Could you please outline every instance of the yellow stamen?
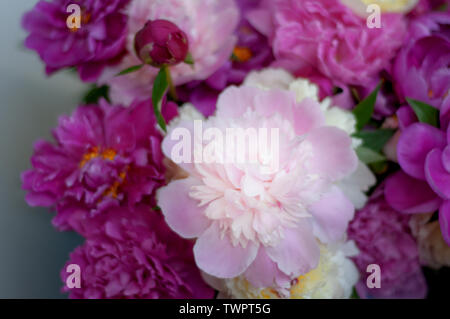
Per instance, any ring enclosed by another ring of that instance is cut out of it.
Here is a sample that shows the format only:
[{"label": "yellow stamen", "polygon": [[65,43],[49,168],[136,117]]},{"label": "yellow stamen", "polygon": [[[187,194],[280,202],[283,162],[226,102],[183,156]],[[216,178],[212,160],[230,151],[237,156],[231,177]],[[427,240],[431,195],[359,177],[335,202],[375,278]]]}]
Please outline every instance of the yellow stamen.
[{"label": "yellow stamen", "polygon": [[102,156],[104,159],[111,160],[111,161],[114,160],[114,159],[117,154],[117,152],[115,150],[111,149],[106,149],[102,154]]},{"label": "yellow stamen", "polygon": [[119,191],[119,189],[123,184],[125,181],[128,169],[130,168],[126,166],[125,170],[120,173],[119,176],[120,179],[114,182],[112,186],[109,189],[105,191],[103,195],[106,196],[110,196],[114,198],[115,199],[117,199]]},{"label": "yellow stamen", "polygon": [[97,147],[92,147],[90,151],[88,153],[84,154],[79,166],[82,167],[88,162],[93,159],[101,156],[103,159],[108,160],[114,160],[117,153],[114,149],[108,149],[104,150],[100,155],[100,148],[96,146]]},{"label": "yellow stamen", "polygon": [[92,148],[91,148],[90,152],[87,153],[83,155],[82,161],[80,163],[80,167],[82,167],[89,161],[94,158],[98,157],[99,155],[99,149],[98,147],[94,147]]}]

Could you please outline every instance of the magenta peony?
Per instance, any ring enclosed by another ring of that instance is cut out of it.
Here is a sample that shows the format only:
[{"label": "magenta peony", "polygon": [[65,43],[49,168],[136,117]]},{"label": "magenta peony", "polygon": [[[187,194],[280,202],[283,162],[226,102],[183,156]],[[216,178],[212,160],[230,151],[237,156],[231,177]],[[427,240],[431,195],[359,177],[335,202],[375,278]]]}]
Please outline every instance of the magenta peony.
[{"label": "magenta peony", "polygon": [[[35,7],[23,17],[23,27],[30,33],[25,42],[27,48],[37,51],[46,65],[46,70],[49,74],[66,67],[76,67],[83,81],[95,81],[100,75],[105,66],[116,62],[125,49],[127,16],[122,12],[130,0],[84,0],[80,1],[60,0],[51,1],[39,1]],[[81,10],[80,27],[70,29],[66,22],[71,17],[67,10],[70,4],[78,4]]]},{"label": "magenta peony", "polygon": [[[162,162],[163,156],[160,149],[162,137],[156,126],[156,122],[151,103],[147,101],[133,103],[130,108],[108,105],[105,101],[101,101],[99,106],[93,105],[78,107],[71,116],[62,116],[59,121],[59,125],[53,132],[57,144],[41,140],[35,144],[35,152],[31,160],[33,168],[22,174],[23,188],[28,191],[26,198],[29,205],[54,208],[58,212],[53,222],[61,230],[80,229],[79,221],[89,216],[94,215],[111,206],[124,205],[132,205],[143,200],[153,202],[152,196],[157,188],[164,183],[164,167]],[[171,103],[165,106],[165,112],[168,118],[176,112],[176,106]]]},{"label": "magenta peony", "polygon": [[66,284],[63,290],[70,293],[70,298],[77,299],[156,299],[213,298],[215,291],[204,283],[199,271],[195,265],[192,252],[192,243],[179,237],[170,230],[159,213],[152,211],[149,206],[141,205],[131,210],[124,208],[112,208],[106,219],[100,216],[91,225],[87,234],[86,243],[71,253],[70,260],[61,272],[62,280],[66,283],[69,274],[66,269],[69,264],[75,264],[80,267],[81,277],[81,288],[75,288],[69,289]]},{"label": "magenta peony", "polygon": [[[361,280],[356,287],[361,298],[425,298],[427,290],[425,279],[420,266],[418,248],[408,224],[410,216],[399,213],[389,206],[384,197],[384,187],[380,186],[374,193],[365,207],[355,214],[355,218],[350,224],[348,232],[349,238],[354,240],[361,252],[354,260],[362,275]],[[369,289],[366,282],[368,274],[367,267],[372,264],[380,265],[381,275],[381,287]]]}]

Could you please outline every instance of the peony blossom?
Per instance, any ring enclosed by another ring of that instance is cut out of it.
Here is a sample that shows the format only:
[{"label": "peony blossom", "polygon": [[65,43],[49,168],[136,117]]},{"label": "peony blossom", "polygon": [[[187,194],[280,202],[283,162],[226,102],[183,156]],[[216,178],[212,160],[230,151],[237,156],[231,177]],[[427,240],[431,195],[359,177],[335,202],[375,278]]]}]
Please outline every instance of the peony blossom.
[{"label": "peony blossom", "polygon": [[[82,106],[76,109],[71,116],[60,116],[58,127],[52,132],[57,143],[40,140],[35,145],[35,152],[31,160],[33,168],[22,174],[23,188],[28,191],[26,198],[29,205],[47,207],[57,210],[57,214],[53,222],[58,228],[64,230],[75,229],[80,231],[80,221],[101,212],[110,206],[131,205],[143,201],[154,202],[153,197],[155,190],[164,183],[164,174],[163,157],[160,147],[162,137],[157,129],[152,107],[149,101],[133,103],[130,108],[108,105],[105,101],[101,101],[99,106],[94,105]],[[176,106],[170,103],[165,106],[165,113],[168,119],[176,110]]]},{"label": "peony blossom", "polygon": [[443,237],[450,246],[450,159],[449,155],[450,135],[450,125],[446,132],[424,123],[414,123],[406,128],[401,134],[397,147],[398,160],[402,170],[388,179],[386,187],[386,197],[391,205],[398,210],[407,213],[422,213],[433,212],[439,209],[439,220]]},{"label": "peony blossom", "polygon": [[115,63],[125,49],[126,39],[126,30],[127,18],[123,11],[129,0],[85,0],[74,2],[81,7],[80,28],[75,27],[70,29],[67,22],[71,14],[67,12],[69,5],[75,1],[65,0],[54,0],[50,1],[39,1],[34,8],[23,17],[22,25],[29,33],[25,43],[27,48],[37,51],[46,66],[47,75],[64,68],[76,67],[82,80],[92,82],[97,80],[105,66]]},{"label": "peony blossom", "polygon": [[127,11],[129,17],[128,24],[128,40],[127,45],[128,53],[119,66],[107,70],[102,76],[101,82],[111,85],[111,97],[113,101],[127,105],[135,98],[147,98],[151,96],[153,82],[160,69],[147,65],[140,70],[127,75],[116,77],[117,73],[132,66],[138,65],[142,63],[136,54],[134,48],[135,35],[140,31],[149,20],[163,19],[172,22],[188,36],[189,50],[195,63],[193,66],[183,63],[170,68],[175,86],[198,80],[204,80],[220,68],[231,57],[234,46],[236,42],[236,38],[233,34],[237,25],[239,17],[239,12],[234,0],[132,0]]},{"label": "peony blossom", "polygon": [[358,251],[353,242],[325,245],[320,245],[320,261],[316,268],[292,281],[291,285],[287,289],[273,288],[269,287],[263,288],[255,288],[246,280],[240,277],[224,280],[215,288],[221,291],[221,295],[226,298],[249,299],[277,299],[281,298],[296,299],[342,299],[350,297],[354,286],[357,282],[359,277],[358,271],[350,257],[357,255]]},{"label": "peony blossom", "polygon": [[66,271],[67,265],[74,264],[80,266],[81,280],[81,288],[70,288],[66,284],[63,290],[70,293],[70,299],[156,299],[213,298],[215,292],[204,283],[199,271],[195,265],[192,253],[192,243],[179,237],[168,228],[160,214],[151,210],[149,206],[141,205],[130,210],[126,208],[119,207],[111,209],[107,218],[98,218],[90,225],[85,244],[79,247],[70,255],[70,259],[60,274],[65,284],[70,274]]},{"label": "peony blossom", "polygon": [[450,12],[439,12],[422,16],[414,20],[411,24],[407,43],[403,47],[396,58],[393,69],[394,88],[401,102],[405,102],[405,98],[411,98],[425,102],[441,110],[441,126],[446,127],[450,120],[450,77],[449,73],[450,55],[450,36],[448,29],[450,18]]},{"label": "peony blossom", "polygon": [[[328,97],[318,101],[319,89],[316,85],[305,79],[296,79],[287,72],[281,69],[273,69],[269,68],[258,72],[251,72],[247,77],[244,83],[245,85],[258,87],[264,89],[277,88],[293,92],[296,96],[297,102],[301,102],[304,98],[309,98],[319,102],[320,107],[324,114],[326,125],[336,127],[345,131],[350,136],[356,132],[356,121],[354,115],[350,112],[343,109],[335,104],[335,100]],[[375,177],[367,166],[360,161],[357,170],[351,175],[338,183],[339,188],[343,191],[347,198],[349,198],[357,209],[361,208],[365,205],[367,198],[365,194],[376,182]],[[352,138],[352,145],[354,149],[361,145],[361,141],[356,138]]]},{"label": "peony blossom", "polygon": [[406,32],[405,22],[402,16],[398,14],[383,14],[381,21],[381,28],[368,28],[365,19],[358,16],[337,0],[276,0],[274,1],[263,1],[261,7],[253,12],[251,20],[252,24],[271,39],[275,56],[277,60],[276,65],[284,67],[296,75],[323,81],[323,77],[330,80],[335,85],[349,85],[368,86],[377,79],[380,71],[389,67],[390,60],[394,57],[397,50],[402,44]]},{"label": "peony blossom", "polygon": [[[337,185],[354,173],[358,165],[358,160],[352,146],[352,140],[346,131],[327,125],[325,115],[319,103],[305,90],[301,99],[301,89],[296,93],[277,87],[263,88],[247,85],[239,87],[229,87],[219,96],[216,114],[201,122],[205,131],[209,129],[226,134],[227,128],[256,129],[278,129],[278,136],[267,136],[267,145],[277,145],[274,152],[268,154],[263,147],[255,152],[242,148],[232,148],[232,143],[226,144],[224,153],[232,158],[244,153],[244,161],[232,160],[220,161],[220,148],[212,151],[212,161],[193,162],[200,147],[208,146],[195,129],[195,122],[180,119],[171,124],[162,145],[164,154],[179,165],[185,172],[187,178],[172,181],[158,191],[157,198],[168,225],[184,238],[196,238],[194,253],[197,265],[207,274],[220,278],[233,278],[241,275],[255,287],[286,287],[292,280],[318,266],[320,249],[315,237],[320,236],[322,243],[341,239],[354,212],[354,206]],[[194,138],[187,160],[179,162],[179,143],[176,135],[181,132]],[[252,153],[257,155],[256,162],[249,160]]]},{"label": "peony blossom", "polygon": [[[419,260],[419,254],[416,242],[409,227],[410,216],[398,213],[387,202],[384,197],[384,184],[376,189],[366,206],[355,214],[355,218],[350,224],[348,232],[349,238],[355,241],[361,253],[354,260],[360,272],[363,276],[357,286],[357,290],[361,298],[425,298],[427,290],[426,284]],[[380,288],[369,289],[366,282],[368,274],[367,267],[373,264],[380,266],[381,276]]]}]

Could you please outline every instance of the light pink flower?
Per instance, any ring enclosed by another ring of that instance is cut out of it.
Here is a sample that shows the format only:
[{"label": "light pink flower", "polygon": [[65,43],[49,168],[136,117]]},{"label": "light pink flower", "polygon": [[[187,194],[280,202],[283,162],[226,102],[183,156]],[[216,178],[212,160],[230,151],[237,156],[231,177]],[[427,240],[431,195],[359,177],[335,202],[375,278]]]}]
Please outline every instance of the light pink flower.
[{"label": "light pink flower", "polygon": [[134,50],[134,38],[137,32],[142,29],[148,20],[163,19],[171,21],[187,34],[189,41],[189,50],[195,62],[194,66],[183,63],[171,68],[171,73],[175,84],[180,85],[195,80],[203,80],[207,78],[220,68],[230,57],[237,39],[233,34],[239,21],[239,12],[234,0],[133,0],[130,4],[128,12],[129,17],[128,28],[128,53],[119,66],[110,69],[104,73],[101,82],[111,85],[111,98],[116,102],[124,103],[129,102],[135,98],[148,98],[151,94],[153,81],[157,74],[159,69],[148,65],[144,66],[141,70],[124,76],[115,77],[116,74],[122,70],[141,63]]},{"label": "light pink flower", "polygon": [[[210,163],[194,163],[191,152],[190,163],[179,164],[188,174],[187,178],[173,181],[158,191],[157,198],[167,222],[172,229],[185,238],[197,238],[194,250],[196,261],[200,269],[210,275],[221,278],[231,278],[242,275],[255,287],[268,287],[288,285],[291,280],[318,266],[320,250],[314,235],[319,234],[324,241],[335,241],[342,237],[354,212],[354,207],[335,184],[356,171],[358,160],[352,148],[352,141],[346,132],[335,127],[326,126],[324,114],[318,102],[309,97],[297,102],[295,93],[280,89],[265,89],[247,86],[228,88],[219,96],[216,115],[202,122],[203,130],[214,128],[226,135],[226,128],[270,128],[278,128],[279,156],[279,167],[272,166],[274,158],[266,162],[262,152],[258,148],[258,162],[252,164],[248,161],[241,163],[229,161]],[[171,126],[162,146],[164,154],[174,160],[177,141],[173,139],[172,132],[185,127],[194,136],[194,123],[182,118]],[[229,149],[227,144],[224,153],[233,155],[234,149]],[[267,145],[272,145],[275,139],[270,137]]]}]

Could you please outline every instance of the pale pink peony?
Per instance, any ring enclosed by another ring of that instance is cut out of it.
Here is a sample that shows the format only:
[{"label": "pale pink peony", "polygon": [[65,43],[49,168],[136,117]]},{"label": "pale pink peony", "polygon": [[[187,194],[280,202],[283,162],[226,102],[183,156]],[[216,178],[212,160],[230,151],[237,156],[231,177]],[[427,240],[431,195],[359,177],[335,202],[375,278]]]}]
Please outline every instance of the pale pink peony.
[{"label": "pale pink peony", "polygon": [[136,98],[148,98],[151,94],[153,81],[160,69],[147,65],[140,70],[124,76],[114,76],[120,71],[141,63],[134,50],[134,38],[137,32],[142,29],[148,20],[163,19],[171,21],[187,34],[189,41],[189,50],[195,62],[194,67],[184,63],[171,67],[171,72],[175,85],[180,85],[195,80],[203,80],[207,78],[220,68],[230,57],[237,39],[233,34],[239,21],[239,12],[234,0],[133,0],[130,4],[128,11],[128,53],[119,66],[110,69],[103,74],[101,82],[111,85],[111,97],[113,101],[120,103],[126,103]]},{"label": "pale pink peony", "polygon": [[[255,287],[289,286],[291,280],[318,266],[320,251],[315,236],[320,235],[321,240],[330,242],[341,239],[354,213],[353,205],[335,184],[352,173],[357,169],[358,160],[352,148],[352,140],[344,130],[325,125],[325,116],[318,102],[307,97],[297,102],[295,93],[285,90],[243,86],[227,88],[219,97],[216,114],[202,122],[203,130],[214,128],[226,135],[226,128],[279,128],[279,134],[279,165],[274,166],[274,157],[266,157],[257,149],[258,163],[224,161],[220,163],[194,163],[192,156],[199,144],[194,143],[189,161],[178,165],[188,173],[188,178],[173,181],[158,191],[157,198],[168,225],[184,238],[197,238],[194,250],[197,266],[207,274],[221,278],[231,278],[242,275]],[[179,141],[171,134],[186,129],[194,136],[194,123],[183,116],[169,126],[168,134],[163,141],[163,151],[165,155],[175,161]],[[234,155],[242,150],[233,151],[226,143],[225,154]],[[268,146],[272,145],[276,138],[269,137]]]}]

